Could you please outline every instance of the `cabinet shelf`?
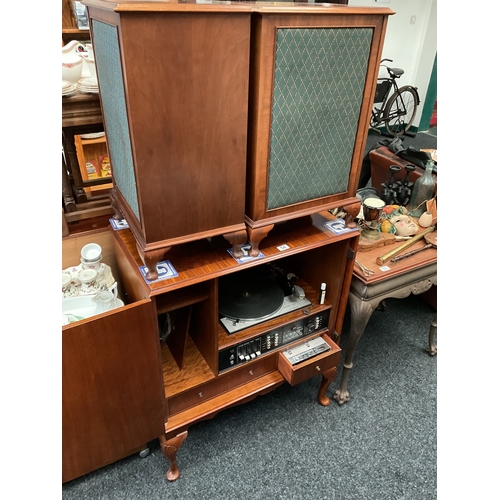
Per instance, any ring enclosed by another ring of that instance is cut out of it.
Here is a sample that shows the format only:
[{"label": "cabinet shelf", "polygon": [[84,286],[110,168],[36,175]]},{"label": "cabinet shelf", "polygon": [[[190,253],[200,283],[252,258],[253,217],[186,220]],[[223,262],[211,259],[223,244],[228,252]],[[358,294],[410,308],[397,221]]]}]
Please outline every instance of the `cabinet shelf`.
[{"label": "cabinet shelf", "polygon": [[165,397],[172,397],[178,394],[215,378],[215,376],[202,355],[189,335],[188,335],[185,355],[186,361],[184,369],[179,369],[175,360],[167,345],[163,344],[161,348],[163,377],[165,389]]},{"label": "cabinet shelf", "polygon": [[81,30],[77,28],[73,27],[69,27],[65,28],[62,28],[62,34],[69,34],[86,35],[90,38],[90,34],[89,30]]},{"label": "cabinet shelf", "polygon": [[[143,263],[139,255],[135,238],[129,229],[116,232],[117,243],[125,250],[133,273],[138,277],[150,296],[156,296],[248,268],[299,254],[334,243],[352,239],[358,232],[336,235],[324,227],[324,223],[335,218],[327,212],[277,224],[271,233],[262,241],[261,248],[264,257],[239,263],[227,252],[228,242],[221,236],[175,245],[165,254],[165,258],[171,261],[179,276],[146,284],[139,270]],[[317,286],[326,280],[324,274],[332,274],[321,266],[317,279]],[[333,287],[337,285],[339,279],[335,278],[331,283]],[[350,241],[346,241],[345,252],[346,257]],[[330,262],[332,258],[325,254],[325,262]],[[324,256],[319,252],[318,257]],[[312,286],[316,285],[309,280]],[[342,263],[343,257],[338,264]],[[283,249],[285,243],[287,248]]]},{"label": "cabinet shelf", "polygon": [[87,139],[81,138],[81,142],[82,146],[92,145],[95,144],[106,144],[106,138],[104,135],[103,137],[99,137],[94,139]]}]

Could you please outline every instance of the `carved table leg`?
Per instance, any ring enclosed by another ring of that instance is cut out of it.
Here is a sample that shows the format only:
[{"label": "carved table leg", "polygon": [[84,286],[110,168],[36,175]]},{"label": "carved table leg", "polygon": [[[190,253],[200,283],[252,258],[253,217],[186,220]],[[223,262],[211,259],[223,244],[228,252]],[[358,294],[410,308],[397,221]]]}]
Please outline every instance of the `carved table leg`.
[{"label": "carved table leg", "polygon": [[428,345],[425,350],[431,356],[435,356],[437,353],[437,348],[435,344],[435,336],[437,329],[437,315],[436,315],[431,322],[431,325],[429,331],[428,341]]},{"label": "carved table leg", "polygon": [[163,258],[165,254],[172,247],[165,247],[160,249],[152,250],[147,250],[145,251],[140,248],[139,245],[136,245],[139,254],[144,264],[148,270],[146,274],[146,279],[150,281],[154,281],[158,278],[158,274],[157,265]]},{"label": "carved table leg", "polygon": [[376,302],[367,302],[362,300],[350,293],[349,298],[351,313],[351,325],[346,353],[343,366],[340,387],[335,393],[333,397],[340,406],[350,400],[349,392],[347,390],[347,385],[350,371],[353,366],[352,360],[356,347],[377,304]]},{"label": "carved table leg", "polygon": [[166,474],[166,478],[170,481],[174,481],[178,479],[180,473],[176,459],[176,455],[187,436],[189,432],[185,431],[180,434],[168,440],[164,436],[160,436],[159,439],[163,454],[170,461],[170,466]]},{"label": "carved table leg", "polygon": [[335,379],[337,371],[337,367],[332,368],[322,373],[322,379],[319,390],[318,395],[318,402],[323,406],[328,406],[331,402],[330,398],[326,397],[326,391],[330,385],[333,380]]},{"label": "carved table leg", "polygon": [[249,253],[250,257],[256,257],[260,254],[259,245],[260,243],[274,227],[274,223],[269,225],[256,228],[247,227],[248,233],[248,241],[250,242],[251,246]]},{"label": "carved table leg", "polygon": [[232,245],[233,253],[234,258],[240,258],[244,256],[244,252],[243,252],[242,248],[247,242],[247,231],[245,229],[231,233],[224,234],[223,237]]}]

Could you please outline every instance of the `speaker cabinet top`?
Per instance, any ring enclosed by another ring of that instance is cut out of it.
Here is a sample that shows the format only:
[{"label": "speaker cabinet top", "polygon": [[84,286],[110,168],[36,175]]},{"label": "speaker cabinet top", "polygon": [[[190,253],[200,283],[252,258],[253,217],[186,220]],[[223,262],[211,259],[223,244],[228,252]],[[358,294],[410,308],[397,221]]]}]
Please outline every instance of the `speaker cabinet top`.
[{"label": "speaker cabinet top", "polygon": [[330,14],[363,14],[376,13],[382,15],[390,15],[395,13],[390,9],[385,7],[352,7],[344,4],[295,2],[279,1],[249,1],[187,0],[124,0],[120,1],[114,0],[83,0],[82,3],[88,7],[97,7],[122,13],[129,12],[197,12],[205,11],[212,12],[244,12],[279,13]]}]

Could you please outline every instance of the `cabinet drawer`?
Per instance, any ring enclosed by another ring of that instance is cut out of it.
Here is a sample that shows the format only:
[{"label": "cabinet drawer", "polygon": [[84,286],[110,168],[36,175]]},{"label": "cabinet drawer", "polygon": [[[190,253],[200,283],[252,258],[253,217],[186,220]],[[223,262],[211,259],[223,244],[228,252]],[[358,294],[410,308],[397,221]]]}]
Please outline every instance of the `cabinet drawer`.
[{"label": "cabinet drawer", "polygon": [[340,361],[341,353],[340,347],[325,333],[321,338],[329,344],[331,348],[329,351],[324,352],[297,364],[292,365],[281,351],[278,359],[278,368],[280,372],[289,383],[293,386],[337,366]]},{"label": "cabinet drawer", "polygon": [[276,370],[276,355],[271,355],[264,358],[253,361],[219,376],[215,379],[172,397],[168,398],[169,410],[169,414],[172,415],[189,408],[253,380],[259,377]]}]

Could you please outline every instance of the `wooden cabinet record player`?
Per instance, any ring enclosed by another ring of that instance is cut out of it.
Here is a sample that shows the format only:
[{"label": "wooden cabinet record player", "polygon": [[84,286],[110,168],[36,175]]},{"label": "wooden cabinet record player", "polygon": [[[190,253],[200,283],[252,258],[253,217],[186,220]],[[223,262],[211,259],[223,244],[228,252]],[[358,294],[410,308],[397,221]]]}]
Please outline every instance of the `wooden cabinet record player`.
[{"label": "wooden cabinet record player", "polygon": [[257,255],[259,244],[276,223],[340,206],[355,215],[360,211],[356,191],[388,15],[393,12],[386,8],[354,8],[341,5],[274,2],[243,2],[149,1],[85,0],[88,10],[108,146],[113,169],[114,188],[111,195],[116,218],[126,218],[151,281],[157,278],[156,265],[173,245],[223,234],[238,256],[247,240],[251,243],[251,255]]}]

